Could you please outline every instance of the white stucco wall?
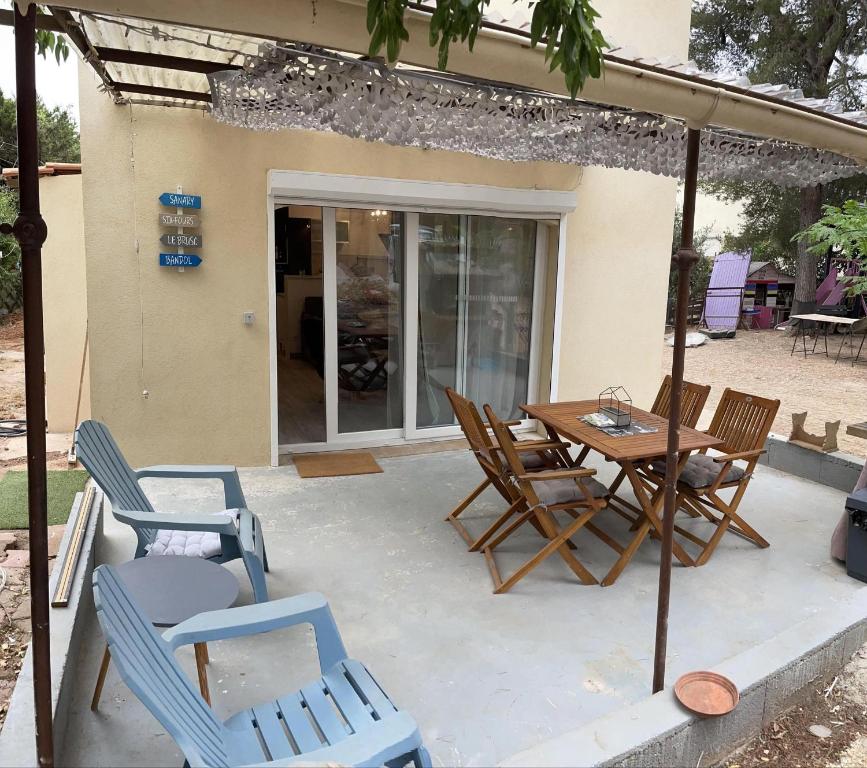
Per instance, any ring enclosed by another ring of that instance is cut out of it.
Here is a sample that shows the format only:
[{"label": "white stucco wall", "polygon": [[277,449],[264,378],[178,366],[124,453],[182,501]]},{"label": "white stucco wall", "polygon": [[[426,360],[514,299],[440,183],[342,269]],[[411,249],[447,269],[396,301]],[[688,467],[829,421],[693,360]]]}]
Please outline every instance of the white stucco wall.
[{"label": "white stucco wall", "polygon": [[[109,423],[133,463],[197,461],[268,464],[270,435],[266,176],[269,168],[514,187],[576,190],[577,211],[567,218],[562,337],[558,384],[560,398],[591,397],[608,384],[625,384],[637,403],[650,401],[658,385],[675,182],[639,173],[538,164],[513,164],[451,153],[392,147],[307,131],[260,134],[218,124],[198,111],[128,105],[119,108],[97,91],[91,72],[81,69],[81,121],[93,415]],[[649,7],[612,0],[598,3],[608,35],[651,55],[686,52],[689,21],[689,0],[664,0]],[[158,268],[159,236],[157,195],[178,186],[203,197],[202,226],[207,267],[182,273]],[[258,321],[250,328],[241,323],[244,310],[254,310]]]}]

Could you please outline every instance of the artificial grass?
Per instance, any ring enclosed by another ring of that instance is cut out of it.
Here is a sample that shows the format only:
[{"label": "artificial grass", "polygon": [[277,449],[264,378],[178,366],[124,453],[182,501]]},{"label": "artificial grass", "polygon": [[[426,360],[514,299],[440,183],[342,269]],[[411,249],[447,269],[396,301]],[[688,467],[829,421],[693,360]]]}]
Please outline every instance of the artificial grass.
[{"label": "artificial grass", "polygon": [[[48,470],[47,475],[47,493],[48,525],[66,524],[76,492],[83,491],[89,475],[85,470]],[[28,523],[27,471],[9,471],[0,480],[0,529],[27,529]]]}]

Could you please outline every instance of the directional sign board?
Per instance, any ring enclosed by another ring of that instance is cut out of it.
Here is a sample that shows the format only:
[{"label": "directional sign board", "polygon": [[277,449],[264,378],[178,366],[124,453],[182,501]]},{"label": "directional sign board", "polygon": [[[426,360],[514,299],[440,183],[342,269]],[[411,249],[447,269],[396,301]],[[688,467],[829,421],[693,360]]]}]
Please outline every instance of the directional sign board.
[{"label": "directional sign board", "polygon": [[163,226],[184,227],[199,227],[200,223],[199,215],[191,214],[159,213],[159,224]]},{"label": "directional sign board", "polygon": [[201,247],[203,240],[202,235],[198,234],[180,234],[169,233],[161,235],[160,242],[164,245],[173,247],[188,248],[188,247],[197,248]]},{"label": "directional sign board", "polygon": [[197,267],[202,263],[202,259],[199,255],[191,254],[166,253],[159,253],[159,264],[163,267]]},{"label": "directional sign board", "polygon": [[159,197],[159,202],[163,205],[178,208],[184,208],[201,209],[201,196],[178,193],[164,192]]}]

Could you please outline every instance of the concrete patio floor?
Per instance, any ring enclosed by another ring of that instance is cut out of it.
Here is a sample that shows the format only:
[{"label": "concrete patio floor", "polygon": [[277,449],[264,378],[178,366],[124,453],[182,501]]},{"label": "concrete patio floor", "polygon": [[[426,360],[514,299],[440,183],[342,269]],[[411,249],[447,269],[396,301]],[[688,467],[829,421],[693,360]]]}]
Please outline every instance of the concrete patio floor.
[{"label": "concrete patio floor", "polygon": [[[268,584],[273,599],[311,590],[327,595],[350,654],[365,662],[395,702],[417,719],[435,765],[490,765],[650,694],[659,548],[648,540],[613,587],[582,587],[559,558],[552,558],[505,595],[495,597],[482,555],[468,553],[462,540],[442,518],[479,480],[479,469],[466,451],[380,459],[384,474],[322,479],[300,479],[292,466],[241,471],[248,504],[262,517],[272,570]],[[843,509],[844,493],[760,466],[740,511],[772,544],[764,551],[733,535],[725,537],[711,561],[701,568],[674,567],[668,665],[669,685],[685,671],[711,667],[836,604],[847,604],[863,586],[828,557],[829,536]],[[184,760],[172,741],[110,668],[98,715],[88,708],[103,644],[95,621],[84,644],[61,765],[180,765]],[[317,674],[310,631],[295,630],[211,645],[209,673],[215,709],[221,717],[291,690]],[[219,509],[219,488],[214,484],[148,481],[158,509]],[[121,562],[133,553],[133,534],[106,514],[102,561]],[[589,534],[577,536],[578,555],[599,579],[615,560],[615,553]],[[530,528],[499,549],[498,562],[506,573],[540,545]],[[479,531],[503,505],[498,496],[487,491],[464,516],[471,530]],[[609,512],[599,524],[625,542],[626,522]],[[250,586],[237,562],[230,566],[242,582],[241,602],[250,602]],[[610,483],[616,468],[599,461],[599,479]],[[181,653],[192,673],[192,654]]]}]

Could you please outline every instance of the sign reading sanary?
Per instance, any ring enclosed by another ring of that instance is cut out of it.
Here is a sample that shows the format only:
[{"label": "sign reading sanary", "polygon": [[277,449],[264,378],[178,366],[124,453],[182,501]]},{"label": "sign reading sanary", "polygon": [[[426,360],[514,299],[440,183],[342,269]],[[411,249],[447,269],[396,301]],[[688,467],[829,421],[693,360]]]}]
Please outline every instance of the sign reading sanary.
[{"label": "sign reading sanary", "polygon": [[201,196],[178,193],[164,192],[159,197],[159,202],[163,205],[178,208],[184,208],[201,209]]},{"label": "sign reading sanary", "polygon": [[198,227],[200,224],[199,216],[194,214],[185,214],[159,213],[159,224],[163,226],[186,227]]},{"label": "sign reading sanary", "polygon": [[167,253],[159,253],[159,264],[163,267],[197,267],[203,262],[200,256],[193,254]]},{"label": "sign reading sanary", "polygon": [[167,233],[161,235],[160,242],[164,245],[174,247],[185,248],[189,247],[198,248],[202,246],[203,238],[201,234],[184,234]]}]

